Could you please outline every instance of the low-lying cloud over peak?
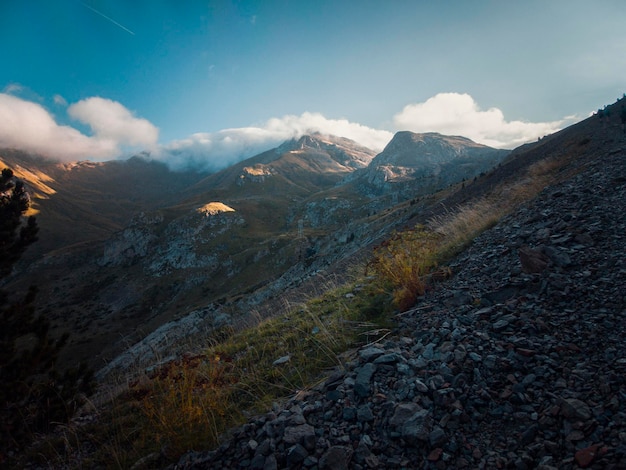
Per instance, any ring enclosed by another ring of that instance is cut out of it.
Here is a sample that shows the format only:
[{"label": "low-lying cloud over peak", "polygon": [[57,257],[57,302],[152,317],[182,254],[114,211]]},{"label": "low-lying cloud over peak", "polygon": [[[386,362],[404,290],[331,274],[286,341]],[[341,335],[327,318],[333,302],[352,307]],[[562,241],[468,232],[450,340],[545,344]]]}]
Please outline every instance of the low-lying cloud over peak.
[{"label": "low-lying cloud over peak", "polygon": [[469,94],[449,93],[440,93],[422,103],[410,104],[404,107],[402,111],[394,116],[393,120],[395,127],[399,130],[407,130],[415,132],[437,132],[447,135],[458,135],[466,137],[488,146],[511,149],[545,135],[556,132],[573,119],[565,118],[559,121],[534,123],[519,121],[507,121],[500,109],[494,107],[486,110],[481,110],[479,106]]},{"label": "low-lying cloud over peak", "polygon": [[316,132],[349,138],[369,148],[380,152],[393,136],[392,132],[374,129],[343,119],[329,119],[318,113],[305,113],[298,116],[290,115],[279,118],[273,118],[258,126],[251,127],[227,129],[212,133],[197,133],[186,139],[174,141],[161,147],[153,156],[158,159],[167,162],[172,168],[179,169],[191,168],[202,169],[215,169],[222,168],[276,147],[287,140]]},{"label": "low-lying cloud over peak", "polygon": [[53,115],[39,103],[15,96],[17,89],[5,89],[5,93],[0,93],[0,147],[12,147],[66,161],[115,159],[145,150],[149,150],[153,158],[164,162],[174,169],[190,169],[217,170],[275,147],[287,140],[316,132],[349,138],[375,151],[381,151],[391,139],[395,131],[431,132],[468,137],[476,142],[499,148],[512,148],[556,131],[572,122],[574,118],[565,118],[559,121],[536,123],[506,120],[501,110],[495,107],[483,111],[469,94],[441,93],[421,103],[409,104],[393,117],[393,128],[389,130],[374,129],[345,119],[330,119],[319,113],[305,113],[270,119],[256,126],[227,129],[209,133],[196,133],[186,138],[158,145],[159,129],[147,120],[136,116],[119,102],[99,97],[90,97],[68,106],[64,98],[57,95],[53,99],[55,106],[67,113],[68,117],[89,127],[92,135],[87,135],[73,126],[59,124]]}]

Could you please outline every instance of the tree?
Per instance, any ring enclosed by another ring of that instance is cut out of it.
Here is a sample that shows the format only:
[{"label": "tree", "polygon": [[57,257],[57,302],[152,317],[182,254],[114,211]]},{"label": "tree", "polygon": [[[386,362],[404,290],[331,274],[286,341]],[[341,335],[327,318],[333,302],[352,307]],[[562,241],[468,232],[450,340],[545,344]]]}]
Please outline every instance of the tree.
[{"label": "tree", "polygon": [[[67,335],[55,340],[49,334],[49,323],[43,315],[37,315],[34,303],[37,288],[32,287],[19,299],[10,299],[6,292],[0,290],[0,465],[6,462],[11,451],[18,451],[28,444],[34,433],[49,431],[54,423],[66,421],[74,412],[79,404],[78,395],[90,393],[93,384],[91,371],[83,366],[60,373],[56,367],[56,360],[67,339]],[[30,205],[30,199],[23,182],[15,178],[12,170],[4,168],[0,176],[0,281],[4,281],[27,247],[37,240],[38,227],[35,217],[23,217]]]}]

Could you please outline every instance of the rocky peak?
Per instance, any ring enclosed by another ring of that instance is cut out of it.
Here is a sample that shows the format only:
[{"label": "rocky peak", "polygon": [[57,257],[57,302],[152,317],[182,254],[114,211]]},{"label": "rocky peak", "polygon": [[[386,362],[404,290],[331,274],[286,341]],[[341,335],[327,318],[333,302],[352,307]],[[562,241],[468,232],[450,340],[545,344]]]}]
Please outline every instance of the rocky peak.
[{"label": "rocky peak", "polygon": [[351,139],[318,133],[302,135],[299,139],[292,139],[284,143],[276,149],[276,153],[280,155],[290,152],[309,153],[317,154],[321,153],[326,154],[336,162],[346,167],[355,169],[365,167],[372,161],[376,154],[376,152],[359,144]]},{"label": "rocky peak", "polygon": [[400,192],[406,197],[412,197],[441,189],[464,179],[472,178],[496,165],[510,153],[506,150],[500,150],[476,143],[467,138],[456,136],[447,136],[437,133],[415,133],[407,131],[402,131],[397,133],[381,153],[374,158],[366,169],[352,179],[358,179],[361,190],[372,195],[393,192]]},{"label": "rocky peak", "polygon": [[396,133],[384,150],[374,159],[373,164],[393,164],[401,166],[415,167],[428,163],[443,163],[468,154],[471,150],[480,149],[487,151],[495,149],[476,143],[469,139],[457,136],[447,136],[437,133],[415,133],[408,131],[401,131]]}]

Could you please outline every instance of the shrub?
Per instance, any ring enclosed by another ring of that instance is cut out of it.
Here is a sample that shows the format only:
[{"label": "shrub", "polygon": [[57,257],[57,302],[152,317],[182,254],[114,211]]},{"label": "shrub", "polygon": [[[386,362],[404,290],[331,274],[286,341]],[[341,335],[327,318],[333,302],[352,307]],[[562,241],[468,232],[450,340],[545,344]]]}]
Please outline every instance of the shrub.
[{"label": "shrub", "polygon": [[374,250],[373,256],[367,267],[376,277],[383,288],[391,289],[394,305],[403,312],[415,304],[417,297],[423,295],[426,289],[426,276],[437,264],[437,248],[442,236],[421,226],[417,226],[414,230],[409,230],[397,233]]}]

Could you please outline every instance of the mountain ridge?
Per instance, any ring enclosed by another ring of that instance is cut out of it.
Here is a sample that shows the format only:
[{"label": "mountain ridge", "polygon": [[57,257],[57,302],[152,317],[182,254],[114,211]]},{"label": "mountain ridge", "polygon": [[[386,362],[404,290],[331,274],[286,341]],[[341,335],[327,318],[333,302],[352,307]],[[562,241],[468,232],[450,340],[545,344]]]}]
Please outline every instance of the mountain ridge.
[{"label": "mountain ridge", "polygon": [[[138,157],[126,163],[92,164],[84,163],[66,166],[61,178],[55,172],[55,179],[62,183],[73,175],[84,176],[83,187],[114,189],[117,180],[132,185],[124,190],[130,199],[125,206],[111,205],[117,220],[106,235],[100,231],[80,243],[52,251],[42,260],[33,264],[16,286],[25,284],[40,269],[52,280],[39,294],[43,307],[55,319],[54,326],[60,333],[73,328],[79,332],[69,346],[64,360],[74,357],[86,357],[99,367],[125,348],[166,323],[196,310],[207,308],[218,315],[227,313],[234,322],[240,314],[254,308],[262,310],[286,289],[296,289],[343,258],[347,258],[404,222],[392,219],[400,212],[391,209],[401,202],[432,191],[424,187],[424,180],[408,178],[397,188],[388,189],[381,195],[360,191],[350,176],[366,171],[377,158],[374,153],[348,139],[317,134],[287,141],[280,146],[213,174],[202,175],[170,173],[163,165]],[[158,196],[156,200],[130,200],[133,192],[143,188],[124,170],[132,167],[149,178],[151,194]],[[456,137],[427,134],[428,139],[452,141],[456,146],[447,160],[454,161],[466,146],[484,151],[487,147]],[[231,212],[202,215],[198,210],[208,204],[223,204],[231,208]],[[106,177],[95,184],[88,177],[91,170],[95,178]],[[106,204],[106,198],[98,196],[92,204]],[[64,301],[59,301],[56,292],[68,292]],[[161,203],[173,193],[177,196],[167,205]],[[420,142],[419,134],[404,133],[400,136],[416,136],[414,140]],[[439,180],[435,186],[439,189],[450,184]],[[66,265],[73,266],[71,275],[66,274]],[[61,307],[68,311],[62,316],[57,313]],[[99,211],[103,216],[108,212],[102,206]],[[51,201],[41,199],[42,208]],[[90,200],[86,194],[82,205]]]}]

